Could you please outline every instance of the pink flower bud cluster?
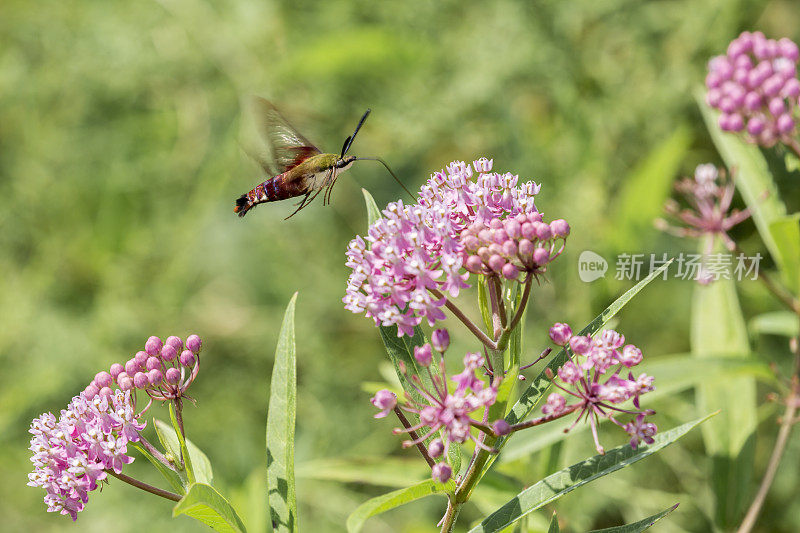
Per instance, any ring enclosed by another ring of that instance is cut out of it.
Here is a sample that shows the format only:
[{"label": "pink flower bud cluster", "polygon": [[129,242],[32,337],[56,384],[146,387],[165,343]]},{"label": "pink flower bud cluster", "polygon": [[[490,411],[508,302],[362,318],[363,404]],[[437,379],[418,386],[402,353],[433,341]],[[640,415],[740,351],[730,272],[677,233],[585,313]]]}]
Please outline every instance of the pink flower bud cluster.
[{"label": "pink flower bud cluster", "polygon": [[[585,415],[591,425],[596,448],[601,455],[604,451],[598,440],[596,427],[600,417],[607,418],[630,434],[632,447],[636,448],[640,442],[652,443],[657,429],[655,424],[645,422],[645,415],[655,414],[653,410],[640,410],[639,397],[653,390],[653,377],[642,374],[636,379],[630,369],[643,361],[642,352],[635,345],[625,343],[625,337],[613,330],[604,330],[596,339],[586,336],[574,336],[568,324],[556,323],[550,330],[550,336],[555,344],[563,346],[573,353],[573,357],[562,365],[557,372],[560,383],[552,381],[563,393],[551,393],[541,411],[554,419],[579,410],[578,420]],[[628,424],[617,421],[617,415],[630,413],[637,414],[636,420]],[[632,401],[634,409],[617,407],[628,400]],[[578,401],[570,405],[567,401],[568,397]],[[622,375],[627,371],[627,378]]]},{"label": "pink flower bud cluster", "polygon": [[709,63],[709,72],[706,78],[707,93],[706,100],[710,106],[722,112],[718,123],[722,130],[732,132],[746,132],[745,136],[749,141],[765,146],[772,146],[777,142],[791,137],[797,133],[795,113],[800,95],[800,84],[796,69],[800,53],[796,44],[787,38],[778,40],[768,39],[760,32],[744,32],[729,44],[727,54],[712,58]]},{"label": "pink flower bud cluster", "polygon": [[158,337],[152,335],[145,344],[144,350],[138,352],[124,364],[116,363],[111,366],[109,371],[99,372],[83,392],[91,400],[96,394],[111,395],[114,384],[125,392],[135,389],[144,389],[151,398],[161,400],[175,398],[185,391],[195,378],[199,370],[198,358],[202,343],[200,336],[190,334],[185,343],[177,336],[169,336],[165,342]]},{"label": "pink flower bud cluster", "polygon": [[570,229],[568,223],[561,218],[548,224],[543,222],[541,212],[521,213],[503,220],[494,217],[488,224],[482,221],[476,221],[462,232],[461,238],[465,248],[464,266],[469,272],[491,275],[499,275],[509,280],[516,280],[522,272],[539,274],[544,272],[548,264],[562,253]]},{"label": "pink flower bud cluster", "polygon": [[127,445],[140,439],[139,433],[146,424],[138,421],[130,391],[117,390],[107,394],[95,394],[90,400],[84,392],[74,398],[58,418],[51,413],[46,413],[33,420],[30,431],[33,435],[29,449],[34,453],[31,459],[35,469],[28,476],[28,485],[45,489],[46,493],[44,500],[48,511],[69,515],[75,520],[88,501],[88,493],[96,489],[107,476],[107,470],[120,474],[124,465],[132,462],[133,458],[127,455]]},{"label": "pink flower bud cluster", "polygon": [[460,237],[465,228],[477,222],[489,225],[492,220],[537,212],[533,199],[541,187],[533,182],[519,183],[518,175],[491,173],[492,161],[482,158],[469,165],[459,161],[451,163],[445,171],[436,172],[421,189],[417,203],[407,207],[400,201],[389,204],[382,217],[370,226],[366,239],[359,236],[350,242],[347,252],[347,265],[351,270],[344,299],[345,308],[355,313],[364,313],[375,320],[376,325],[397,326],[399,335],[413,335],[413,328],[426,319],[431,326],[445,317],[441,308],[446,304],[442,292],[456,298],[461,289],[468,287],[466,280],[469,275],[463,268],[465,249]]},{"label": "pink flower bud cluster", "polygon": [[[416,375],[410,377],[410,381],[419,394],[426,401],[420,402],[407,395],[406,401],[398,406],[403,410],[417,415],[419,422],[411,427],[394,429],[395,433],[414,432],[419,434],[415,440],[403,441],[403,447],[415,446],[431,437],[438,431],[440,436],[433,440],[428,447],[428,455],[434,459],[446,456],[451,442],[462,443],[471,438],[479,448],[485,446],[471,435],[470,429],[474,422],[471,413],[491,405],[496,401],[497,387],[486,383],[476,375],[477,370],[484,367],[484,357],[477,353],[467,353],[464,358],[464,370],[457,374],[445,379],[444,356],[440,360],[441,374],[432,374],[432,391],[425,387]],[[388,390],[380,390],[371,400],[372,404],[382,411],[375,416],[379,418],[385,416],[398,405],[396,396]],[[432,474],[433,478],[443,483],[449,479],[453,469],[445,462],[440,462],[433,467]],[[429,367],[433,350],[430,344],[426,344],[414,350],[415,359],[423,366]],[[445,329],[438,333],[439,340],[450,339]],[[447,344],[439,342],[440,347]]]}]

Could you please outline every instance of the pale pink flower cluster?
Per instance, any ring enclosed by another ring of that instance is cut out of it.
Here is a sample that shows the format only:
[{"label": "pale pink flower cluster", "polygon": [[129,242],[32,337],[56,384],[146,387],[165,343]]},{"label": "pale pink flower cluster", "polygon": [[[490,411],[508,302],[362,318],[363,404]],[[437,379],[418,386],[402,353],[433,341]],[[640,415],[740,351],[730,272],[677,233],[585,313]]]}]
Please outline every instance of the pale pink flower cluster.
[{"label": "pale pink flower cluster", "polygon": [[[542,409],[544,414],[554,418],[579,410],[576,422],[585,416],[591,427],[596,447],[599,453],[604,453],[597,436],[597,422],[600,416],[607,418],[630,434],[632,447],[636,448],[639,442],[652,443],[657,429],[655,424],[645,422],[645,415],[653,414],[653,410],[640,410],[639,396],[654,390],[653,378],[643,373],[637,378],[628,369],[638,365],[644,359],[641,350],[632,344],[625,344],[625,337],[614,330],[604,330],[594,339],[587,336],[574,336],[568,324],[557,323],[550,330],[550,336],[554,343],[568,348],[574,356],[558,369],[557,374],[562,384],[552,382],[565,394],[551,393]],[[623,424],[615,418],[621,414],[637,414],[634,422]],[[631,399],[634,409],[623,408],[619,405]],[[566,403],[569,397],[578,402],[570,404]],[[627,370],[627,377],[621,375]]]},{"label": "pale pink flower cluster", "polygon": [[431,326],[443,318],[444,292],[455,298],[462,289],[468,287],[466,281],[469,275],[463,268],[465,249],[460,237],[463,230],[477,221],[489,224],[494,219],[536,212],[534,198],[541,188],[532,181],[520,183],[517,175],[492,173],[492,161],[482,158],[468,165],[460,161],[453,162],[443,171],[434,173],[421,189],[417,203],[407,206],[401,201],[391,203],[383,212],[383,217],[371,224],[366,239],[359,236],[349,242],[346,265],[352,269],[344,298],[345,308],[355,313],[364,313],[375,320],[377,325],[398,327],[398,336],[413,335],[413,328],[426,319]]},{"label": "pale pink flower cluster", "polygon": [[52,413],[46,413],[33,420],[30,431],[33,435],[30,447],[34,469],[29,475],[28,485],[45,488],[46,494],[44,498],[48,511],[69,515],[75,520],[88,501],[88,493],[96,489],[107,476],[107,470],[120,474],[124,465],[132,462],[133,458],[127,455],[127,444],[139,440],[139,433],[146,425],[138,421],[130,392],[117,389],[112,394],[97,394],[89,400],[84,392],[74,398],[57,419]]}]

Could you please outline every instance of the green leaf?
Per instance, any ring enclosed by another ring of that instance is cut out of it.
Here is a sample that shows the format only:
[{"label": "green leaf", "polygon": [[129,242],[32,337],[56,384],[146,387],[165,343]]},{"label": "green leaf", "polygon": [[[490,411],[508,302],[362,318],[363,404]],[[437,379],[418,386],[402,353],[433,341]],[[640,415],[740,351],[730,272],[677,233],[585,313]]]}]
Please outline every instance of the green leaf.
[{"label": "green leaf", "polygon": [[186,444],[185,438],[179,426],[176,414],[175,407],[173,403],[168,404],[170,418],[173,430],[178,440],[179,454],[175,457],[180,457],[183,461],[184,471],[189,484],[194,484],[197,480],[194,471],[191,454],[188,452],[188,448]]},{"label": "green leaf", "polygon": [[391,487],[405,487],[430,477],[431,471],[427,464],[415,457],[406,459],[391,457],[368,456],[349,458],[345,457],[316,459],[298,464],[295,471],[296,478],[300,478],[333,481],[340,483],[355,483]]},{"label": "green leaf", "polygon": [[590,533],[639,533],[648,529],[657,522],[669,514],[677,508],[679,504],[675,504],[675,505],[660,512],[637,522],[625,525],[591,531]]},{"label": "green leaf", "polygon": [[795,214],[781,217],[770,223],[769,230],[777,248],[780,252],[781,256],[781,264],[783,269],[784,279],[788,287],[794,294],[798,294],[800,287],[800,212]]},{"label": "green leaf", "polygon": [[771,224],[780,219],[784,218],[787,212],[785,206],[781,200],[766,160],[757,146],[747,143],[735,135],[724,132],[718,127],[717,119],[718,114],[705,103],[703,88],[698,88],[695,95],[709,132],[716,147],[731,172],[735,172],[735,183],[750,211],[760,236],[781,271],[788,286],[797,290],[798,279],[788,279],[792,268],[787,262],[791,260],[785,256],[780,244],[776,241],[770,228]]},{"label": "green leaf", "polygon": [[[151,453],[137,442],[130,444],[147,458],[156,468],[173,488],[180,494],[185,494],[186,490],[179,475],[174,471],[168,468],[154,457]],[[190,453],[192,453],[192,446],[190,443]]]},{"label": "green leaf", "polygon": [[205,524],[218,532],[225,533],[246,533],[245,526],[230,503],[217,491],[209,485],[200,483],[190,485],[188,493],[173,507],[173,517],[185,514]]},{"label": "green leaf", "polygon": [[362,188],[362,192],[364,196],[365,200],[368,218],[368,226],[370,226],[377,220],[382,217],[381,211],[378,207],[373,197],[367,190]]},{"label": "green leaf", "polygon": [[[194,443],[187,439],[186,446],[195,477],[197,482],[211,484],[213,477],[212,467],[209,459]],[[165,450],[177,459],[181,454],[181,448],[180,441],[173,427],[158,419],[153,419],[155,429],[159,440],[165,448]]]},{"label": "green leaf", "polygon": [[787,337],[794,337],[800,334],[800,324],[796,315],[789,311],[772,312],[764,313],[755,317],[750,321],[749,326],[750,332],[756,335],[760,334],[779,335]]},{"label": "green leaf", "polygon": [[[701,382],[697,388],[697,404],[701,410],[722,409],[721,415],[701,429],[708,454],[712,456],[712,485],[716,498],[716,522],[727,529],[732,526],[741,518],[740,513],[747,504],[754,456],[754,433],[757,425],[756,384],[754,377],[743,376],[720,382]],[[738,300],[733,280],[720,279],[707,286],[696,285],[692,304],[691,323],[691,350],[698,358],[721,357],[739,358],[750,351],[746,328]]]},{"label": "green leaf", "polygon": [[478,277],[478,297],[479,308],[486,331],[492,331],[493,329],[490,306],[488,288],[486,278],[484,275],[480,274]]},{"label": "green leaf", "polygon": [[548,533],[560,533],[560,528],[558,523],[558,519],[556,513],[554,512],[548,529]]},{"label": "green leaf", "polygon": [[683,124],[646,156],[643,160],[623,181],[623,186],[612,211],[615,215],[613,222],[615,230],[609,234],[617,249],[637,249],[635,243],[654,230],[652,221],[661,215],[665,201],[669,196],[675,176],[679,170],[691,141],[691,130]]},{"label": "green leaf", "polygon": [[297,292],[292,297],[286,309],[276,349],[270,387],[270,398],[267,416],[266,442],[267,446],[267,477],[268,499],[273,530],[280,532],[298,532],[294,469],[294,446],[296,407],[296,363],[294,317]]},{"label": "green leaf", "polygon": [[655,453],[675,441],[712,416],[712,414],[692,422],[684,424],[669,431],[656,435],[654,444],[640,446],[634,451],[629,444],[610,450],[604,455],[597,455],[548,476],[520,493],[481,522],[470,533],[495,532],[512,524],[524,516],[552,502],[575,489],[608,474],[628,466]]},{"label": "green leaf", "polygon": [[348,518],[346,524],[348,533],[358,533],[368,518],[420,499],[431,495],[455,491],[455,483],[451,480],[446,484],[442,484],[430,479],[405,488],[400,489],[368,500],[353,511]]}]

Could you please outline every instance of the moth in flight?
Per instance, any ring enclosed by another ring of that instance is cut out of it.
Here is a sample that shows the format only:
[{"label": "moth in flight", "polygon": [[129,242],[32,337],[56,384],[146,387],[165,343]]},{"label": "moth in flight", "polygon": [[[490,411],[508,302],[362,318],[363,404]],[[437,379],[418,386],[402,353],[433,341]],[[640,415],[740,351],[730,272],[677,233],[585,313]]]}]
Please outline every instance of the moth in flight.
[{"label": "moth in flight", "polygon": [[295,210],[287,219],[302,209],[323,192],[323,205],[329,204],[333,187],[339,175],[351,167],[356,160],[378,160],[391,172],[385,162],[379,158],[359,158],[347,154],[356,136],[370,112],[369,108],[362,116],[354,132],[344,142],[340,153],[323,153],[294,128],[280,113],[273,104],[262,98],[255,98],[254,103],[260,132],[272,149],[273,162],[258,160],[263,169],[270,177],[236,200],[234,211],[240,218],[258,204],[298,197],[302,197]]}]

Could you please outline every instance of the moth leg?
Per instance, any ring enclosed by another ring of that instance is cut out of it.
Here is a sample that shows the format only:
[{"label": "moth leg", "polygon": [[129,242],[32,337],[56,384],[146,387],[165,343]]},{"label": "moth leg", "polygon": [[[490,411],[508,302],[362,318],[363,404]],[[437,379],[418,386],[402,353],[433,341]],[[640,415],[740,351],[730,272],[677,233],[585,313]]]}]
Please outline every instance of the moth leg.
[{"label": "moth leg", "polygon": [[309,197],[312,193],[307,193],[300,202],[297,203],[298,206],[293,213],[286,217],[285,220],[287,220],[293,216],[307,205]]},{"label": "moth leg", "polygon": [[323,205],[329,205],[331,202],[331,198],[333,187],[335,183],[338,178],[338,173],[332,168],[332,175],[330,180],[328,180],[328,184],[325,193]]}]

